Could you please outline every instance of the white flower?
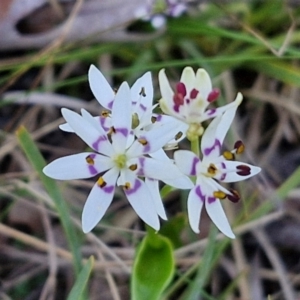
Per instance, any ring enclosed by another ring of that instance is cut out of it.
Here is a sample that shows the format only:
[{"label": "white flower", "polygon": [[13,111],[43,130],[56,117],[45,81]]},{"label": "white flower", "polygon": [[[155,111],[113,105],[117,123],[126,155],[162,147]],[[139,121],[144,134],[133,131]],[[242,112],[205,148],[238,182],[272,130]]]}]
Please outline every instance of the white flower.
[{"label": "white flower", "polygon": [[187,5],[183,1],[177,0],[146,0],[143,7],[138,7],[135,11],[135,17],[140,18],[145,21],[151,21],[152,26],[157,29],[162,28],[166,23],[166,18],[167,16],[175,18],[181,16],[187,9]]},{"label": "white flower", "polygon": [[163,112],[180,120],[185,124],[186,132],[188,139],[192,140],[197,138],[202,135],[203,131],[202,122],[220,115],[229,108],[239,105],[242,100],[242,96],[239,92],[235,101],[222,107],[207,109],[208,105],[219,97],[219,89],[212,89],[212,84],[208,73],[203,69],[197,69],[196,75],[191,67],[186,67],[182,73],[180,81],[176,86],[176,92],[173,91],[166,76],[164,68],[159,73],[159,81],[162,98],[160,101],[160,106]]},{"label": "white flower", "polygon": [[[92,177],[98,174],[103,173],[98,179],[90,193],[83,209],[82,222],[83,231],[88,232],[94,228],[104,215],[113,198],[116,184],[122,187],[132,207],[145,223],[157,230],[160,226],[158,215],[166,219],[165,212],[158,191],[153,184],[153,179],[161,180],[182,188],[190,188],[192,184],[188,177],[184,176],[170,160],[159,161],[148,156],[151,152],[155,152],[175,136],[174,130],[169,123],[146,132],[128,146],[128,141],[131,137],[131,101],[129,85],[125,82],[120,87],[112,103],[111,122],[111,127],[108,135],[97,120],[86,111],[82,109],[82,116],[67,109],[62,108],[62,113],[65,119],[74,132],[95,151],[76,154],[57,159],[45,167],[43,171],[46,175],[55,179],[67,180]],[[146,178],[143,181],[140,177]]]},{"label": "white flower", "polygon": [[[173,122],[173,126],[177,128],[178,132],[181,132],[184,128],[176,119],[165,116],[154,114],[153,109],[159,104],[153,105],[153,86],[151,74],[152,73],[148,72],[134,82],[130,90],[131,108],[130,114],[132,118],[132,134],[138,137],[143,134],[144,130],[148,130],[156,126],[162,125],[165,123]],[[96,99],[105,110],[100,115],[94,118],[98,121],[107,133],[112,125],[111,111],[116,94],[102,73],[92,64],[89,69],[88,76],[90,87]],[[71,127],[66,123],[59,126],[61,130],[69,132],[73,131]],[[129,144],[132,142],[132,139],[128,140]]]},{"label": "white flower", "polygon": [[[153,90],[151,73],[147,72],[133,84],[130,90],[130,95],[132,103],[131,108],[130,115],[137,119],[134,121],[136,122],[135,131],[139,130],[143,126],[151,124],[151,118],[153,106],[152,102],[153,100]],[[91,65],[88,73],[89,85],[96,99],[103,108],[105,109],[100,116],[94,117],[102,126],[107,132],[112,126],[110,113],[111,111],[116,94],[102,73],[93,65]],[[59,126],[61,130],[72,132],[72,129],[67,123]]]},{"label": "white flower", "polygon": [[190,192],[188,198],[188,213],[190,225],[194,232],[199,233],[199,226],[201,210],[205,206],[207,213],[218,228],[226,235],[231,238],[235,237],[232,231],[220,202],[220,200],[227,198],[234,202],[239,201],[239,196],[237,192],[233,190],[228,190],[220,185],[218,182],[235,182],[247,179],[255,175],[262,170],[258,167],[234,160],[236,154],[242,153],[244,147],[241,142],[237,142],[233,151],[226,151],[221,155],[221,147],[225,136],[233,120],[237,106],[229,109],[221,116],[214,119],[207,128],[203,135],[201,143],[201,149],[203,156],[202,161],[193,153],[189,151],[183,150],[176,151],[174,155],[175,162],[183,173],[192,176],[196,176],[196,185]]}]

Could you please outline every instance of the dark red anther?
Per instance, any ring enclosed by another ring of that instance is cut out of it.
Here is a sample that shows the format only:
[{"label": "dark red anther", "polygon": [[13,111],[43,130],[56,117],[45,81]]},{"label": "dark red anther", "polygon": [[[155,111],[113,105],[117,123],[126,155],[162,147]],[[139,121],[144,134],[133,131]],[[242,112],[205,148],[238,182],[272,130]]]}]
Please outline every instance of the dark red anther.
[{"label": "dark red anther", "polygon": [[182,95],[184,98],[186,95],[186,88],[184,83],[180,82],[178,84],[177,82],[176,89],[177,93]]},{"label": "dark red anther", "polygon": [[180,107],[179,106],[184,104],[184,96],[183,98],[182,94],[174,94],[173,99],[173,101],[176,107]]},{"label": "dark red anther", "polygon": [[186,88],[184,84],[180,82],[176,85],[176,91],[178,91],[174,94],[173,99],[176,109],[175,108],[176,112],[178,110],[179,112],[179,106],[184,104],[184,98],[186,94]]},{"label": "dark red anther", "polygon": [[237,154],[240,154],[244,152],[245,148],[245,146],[242,141],[238,140],[240,141],[236,141],[234,145],[234,149],[235,149]]},{"label": "dark red anther", "polygon": [[249,166],[243,165],[239,165],[235,168],[237,168],[237,174],[242,176],[246,176],[251,174],[251,168]]},{"label": "dark red anther", "polygon": [[234,203],[236,203],[240,200],[240,196],[238,192],[235,190],[234,189],[230,189],[230,193],[231,191],[232,195],[227,195],[228,200],[229,200]]},{"label": "dark red anther", "polygon": [[218,98],[220,94],[220,90],[217,88],[216,88],[212,90],[209,94],[207,99],[210,103],[214,101]]},{"label": "dark red anther", "polygon": [[190,93],[190,97],[191,99],[195,99],[199,93],[199,91],[198,90],[194,88],[194,90],[193,88],[191,92]]}]

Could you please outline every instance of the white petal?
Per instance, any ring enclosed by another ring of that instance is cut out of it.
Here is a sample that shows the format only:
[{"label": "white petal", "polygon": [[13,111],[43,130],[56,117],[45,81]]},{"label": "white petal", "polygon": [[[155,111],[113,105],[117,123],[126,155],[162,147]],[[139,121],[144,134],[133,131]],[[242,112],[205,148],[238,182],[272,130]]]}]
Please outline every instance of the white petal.
[{"label": "white petal", "polygon": [[177,187],[176,184],[182,183],[185,188],[191,188],[193,185],[189,178],[183,175],[177,167],[177,166],[173,164],[170,160],[157,160],[152,158],[146,157],[140,157],[138,160],[138,175],[148,177],[148,178],[160,180],[165,182],[171,183],[171,185]]},{"label": "white petal", "polygon": [[182,73],[180,80],[180,82],[184,83],[184,84],[186,88],[187,93],[192,92],[190,91],[194,88],[198,89],[197,85],[196,87],[195,84],[195,75],[194,70],[190,67],[185,67]]},{"label": "white petal", "polygon": [[164,115],[156,115],[156,114],[153,116],[157,118],[157,121],[153,124],[153,128],[154,128],[163,124],[170,123],[172,123],[174,128],[176,128],[176,138],[170,141],[170,144],[174,143],[178,143],[185,138],[187,130],[188,130],[189,126],[188,124],[172,116]]},{"label": "white petal", "polygon": [[202,208],[205,200],[204,195],[202,196],[201,191],[202,193],[200,186],[196,186],[190,191],[187,202],[187,207],[189,222],[192,229],[195,233],[199,233],[200,232],[199,227],[200,220]]},{"label": "white petal", "polygon": [[[156,127],[146,132],[136,140],[133,144],[128,150],[127,154],[131,157],[135,157],[139,156],[143,154],[149,154],[157,151],[165,145],[174,138],[177,132],[177,128],[174,128],[173,123],[165,123],[158,127]],[[146,142],[142,144],[138,141],[143,140]]]},{"label": "white petal", "polygon": [[165,114],[172,116],[181,120],[183,121],[186,119],[184,119],[185,117],[180,114],[180,112],[175,111],[174,106],[174,105],[173,101],[167,100],[164,98],[162,98],[158,101],[161,109]]},{"label": "white petal", "polygon": [[[222,164],[222,171],[225,172],[219,175],[215,178],[223,182],[236,182],[245,180],[257,174],[261,171],[260,167],[255,166],[245,163],[237,161],[224,161]],[[249,168],[250,170],[250,174],[248,175],[241,175],[237,174],[237,167],[240,166],[244,166]]]},{"label": "white petal", "polygon": [[153,158],[159,160],[169,160],[169,158],[163,149],[160,149],[156,151],[151,153],[152,154],[148,154]]},{"label": "white petal", "polygon": [[206,182],[211,188],[211,190],[216,191],[221,191],[227,195],[231,195],[232,194],[229,190],[224,187],[218,182],[212,178],[206,178]]},{"label": "white petal", "polygon": [[159,191],[159,182],[156,180],[145,178],[145,183],[149,191],[150,195],[152,199],[157,213],[162,219],[167,220],[167,218],[163,204]]},{"label": "white petal", "polygon": [[99,117],[94,117],[88,112],[84,109],[81,109],[81,114],[83,118],[91,124],[94,128],[98,130],[101,135],[105,129],[101,126],[100,119]]},{"label": "white petal", "polygon": [[114,195],[116,179],[119,174],[118,170],[112,169],[106,173],[102,176],[106,183],[106,186],[101,188],[96,182],[90,193],[83,209],[82,216],[82,228],[84,233],[90,232],[97,224],[101,220],[112,201]]},{"label": "white petal", "polygon": [[210,77],[207,72],[203,69],[198,69],[196,74],[195,87],[200,91],[200,95],[203,100],[207,101],[208,96],[209,94],[212,90],[212,85]]},{"label": "white petal", "polygon": [[152,108],[153,98],[153,85],[152,81],[151,72],[147,72],[135,82],[131,88],[131,98],[133,102],[138,102],[138,98],[139,100],[140,96],[142,100],[141,103],[146,109],[148,108]]},{"label": "white petal", "polygon": [[126,147],[127,139],[130,133],[131,129],[132,116],[131,113],[131,104],[132,106],[130,95],[130,89],[127,82],[123,82],[120,87],[117,93],[113,104],[112,113],[112,124],[116,133],[112,133],[113,147],[117,153],[124,152]]},{"label": "white petal", "polygon": [[59,125],[59,128],[63,131],[73,133],[71,132],[75,132],[73,130],[68,123],[64,123],[64,124]]},{"label": "white petal", "polygon": [[[108,132],[112,125],[111,123],[111,119],[110,117],[94,116],[96,117],[92,117],[97,121],[97,123],[93,125],[96,125],[96,127],[100,126],[105,130],[103,131]],[[74,132],[73,130],[68,123],[64,123],[64,124],[59,125],[59,127],[62,131],[69,132]],[[84,118],[84,113],[83,116]]]},{"label": "white petal", "polygon": [[111,109],[115,94],[113,90],[101,72],[93,65],[91,65],[88,74],[88,76],[90,87],[94,95],[97,100],[103,107],[107,109]]},{"label": "white petal", "polygon": [[162,14],[156,14],[151,17],[151,24],[153,28],[158,29],[159,29],[165,25],[166,21],[166,16]]},{"label": "white petal", "polygon": [[93,149],[98,152],[109,156],[113,154],[113,149],[110,143],[104,130],[99,127],[98,130],[91,125],[89,121],[72,111],[62,107],[62,114],[67,122],[78,136],[84,141]]},{"label": "white petal", "polygon": [[167,184],[178,189],[190,189],[194,187],[194,185],[190,178],[184,175],[182,176],[177,178],[171,179],[164,179],[163,181]]},{"label": "white petal", "polygon": [[223,115],[216,117],[209,125],[205,131],[202,138],[201,143],[201,148],[203,155],[210,158],[214,158],[220,155],[222,145],[225,137],[230,127],[235,115],[237,108],[236,104],[235,106],[231,107],[224,112]]},{"label": "white petal", "polygon": [[[123,177],[125,181],[130,183],[131,187],[130,189],[123,189],[126,195],[128,200],[137,214],[143,221],[156,230],[159,230],[160,224],[157,212],[151,197],[148,189],[145,183],[134,175],[131,171],[123,172]],[[121,183],[118,179],[118,185]]]},{"label": "white petal", "polygon": [[[110,158],[93,153],[86,152],[88,153],[81,153],[68,156],[57,159],[52,162],[46,166],[43,170],[44,174],[52,178],[62,180],[67,180],[88,178],[92,177],[112,167],[113,165]],[[89,157],[93,158],[95,164],[88,164],[86,159]]]},{"label": "white petal", "polygon": [[172,89],[166,76],[165,71],[164,69],[163,69],[159,71],[159,81],[160,91],[165,104],[170,110],[173,110],[173,97],[174,93]]},{"label": "white petal", "polygon": [[197,167],[201,162],[199,158],[192,152],[187,150],[179,150],[174,153],[174,159],[176,164],[181,171],[182,172],[187,175],[193,176],[197,175]]},{"label": "white petal", "polygon": [[227,236],[233,239],[235,236],[228,221],[226,216],[219,199],[215,199],[214,201],[210,202],[206,200],[205,204],[206,210],[211,219],[220,231],[224,233]]},{"label": "white petal", "polygon": [[111,117],[105,117],[99,116],[101,117],[95,117],[98,121],[100,125],[104,130],[107,133],[111,129],[112,125],[112,121]]},{"label": "white petal", "polygon": [[223,116],[218,116],[211,122],[204,132],[201,142],[201,151],[205,157],[210,158],[214,158],[219,156],[221,151],[222,143],[223,142],[218,139],[216,132],[217,134],[219,124],[221,123],[222,117]]},{"label": "white petal", "polygon": [[243,97],[241,93],[238,93],[236,98],[235,101],[232,102],[223,106],[216,108],[209,109],[205,111],[199,121],[200,122],[202,122],[212,118],[214,118],[221,115],[226,111],[231,108],[237,108],[241,103],[243,99]]}]

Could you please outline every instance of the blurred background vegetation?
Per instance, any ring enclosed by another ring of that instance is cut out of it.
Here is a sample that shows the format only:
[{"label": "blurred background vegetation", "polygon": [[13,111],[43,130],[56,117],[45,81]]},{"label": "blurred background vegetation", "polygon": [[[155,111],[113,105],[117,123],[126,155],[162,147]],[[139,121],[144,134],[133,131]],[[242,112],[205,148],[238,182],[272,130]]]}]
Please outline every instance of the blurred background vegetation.
[{"label": "blurred background vegetation", "polygon": [[[0,3],[0,267],[0,299],[66,299],[79,273],[81,260],[93,255],[95,259],[86,294],[86,299],[129,299],[130,274],[136,246],[144,235],[144,228],[122,194],[118,192],[106,216],[92,233],[85,235],[81,232],[80,217],[83,206],[94,180],[55,182],[44,177],[40,171],[44,164],[58,157],[82,151],[86,146],[74,135],[61,132],[57,126],[63,122],[59,109],[64,106],[77,111],[84,107],[96,116],[102,110],[90,91],[87,76],[89,65],[96,64],[116,89],[124,79],[131,84],[146,71],[151,71],[155,90],[154,102],[160,99],[157,76],[159,70],[164,68],[174,84],[179,80],[182,69],[186,66],[206,69],[221,92],[217,105],[233,101],[238,91],[242,92],[244,99],[227,140],[229,150],[239,138],[246,144],[246,150],[242,159],[263,169],[262,173],[252,179],[233,186],[241,192],[242,199],[239,204],[223,203],[238,239],[232,241],[217,233],[207,215],[203,215],[200,236],[193,234],[189,228],[186,216],[186,191],[174,191],[164,199],[169,221],[162,223],[161,233],[170,238],[175,246],[176,275],[165,292],[164,299],[274,299],[294,300],[300,298],[300,189],[299,149],[300,123],[300,49],[300,4],[297,0],[235,1],[186,1],[186,12],[176,18],[165,15],[165,25],[154,29],[150,21],[136,18],[135,9],[144,1],[88,1],[33,0],[30,8],[18,1],[5,1]],[[164,14],[164,9],[152,13]],[[45,160],[39,154],[40,150]]]}]

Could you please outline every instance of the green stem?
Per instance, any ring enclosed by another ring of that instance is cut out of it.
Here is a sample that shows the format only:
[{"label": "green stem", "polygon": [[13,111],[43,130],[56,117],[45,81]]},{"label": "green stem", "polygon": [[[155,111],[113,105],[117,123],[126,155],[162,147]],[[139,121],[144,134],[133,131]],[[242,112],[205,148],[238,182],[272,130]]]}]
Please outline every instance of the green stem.
[{"label": "green stem", "polygon": [[195,140],[191,141],[191,148],[192,152],[194,152],[199,158],[200,153],[199,138],[198,138]]}]

